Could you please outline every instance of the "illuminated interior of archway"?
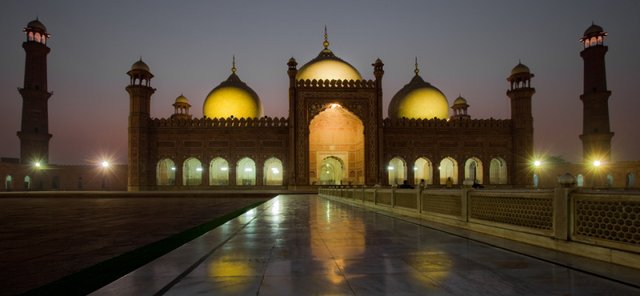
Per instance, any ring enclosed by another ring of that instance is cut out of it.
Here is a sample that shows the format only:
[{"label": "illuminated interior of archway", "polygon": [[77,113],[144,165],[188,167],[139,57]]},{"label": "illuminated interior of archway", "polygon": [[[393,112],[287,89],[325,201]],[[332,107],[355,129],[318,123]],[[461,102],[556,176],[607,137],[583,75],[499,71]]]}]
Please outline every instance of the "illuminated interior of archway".
[{"label": "illuminated interior of archway", "polygon": [[364,127],[362,121],[356,116],[345,108],[337,104],[332,104],[312,119],[309,127],[310,131],[309,138],[309,176],[311,184],[321,184],[320,175],[322,168],[323,160],[329,157],[339,159],[343,166],[341,180],[335,184],[364,184]]},{"label": "illuminated interior of archway", "polygon": [[319,177],[318,175],[320,185],[337,185],[341,184],[343,173],[344,165],[342,161],[338,158],[334,156],[330,156],[321,160],[319,168]]}]

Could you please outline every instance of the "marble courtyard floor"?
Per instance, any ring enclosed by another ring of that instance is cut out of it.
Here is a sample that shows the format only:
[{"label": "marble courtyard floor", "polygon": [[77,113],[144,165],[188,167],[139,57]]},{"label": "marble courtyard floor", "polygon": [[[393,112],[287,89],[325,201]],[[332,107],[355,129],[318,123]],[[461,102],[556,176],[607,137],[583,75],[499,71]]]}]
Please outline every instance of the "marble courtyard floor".
[{"label": "marble courtyard floor", "polygon": [[259,206],[102,288],[91,295],[640,295],[639,288],[464,238],[356,207],[327,200],[316,195],[281,195]]},{"label": "marble courtyard floor", "polygon": [[266,200],[274,195],[252,195],[253,197],[215,198],[193,197],[171,197],[151,198],[122,197],[123,193],[100,193],[100,197],[85,198],[81,197],[65,198],[69,193],[42,193],[48,197],[33,198],[32,195],[16,193],[17,198],[0,198],[0,295],[15,295],[48,283],[81,270],[95,264],[183,231],[257,202]]}]

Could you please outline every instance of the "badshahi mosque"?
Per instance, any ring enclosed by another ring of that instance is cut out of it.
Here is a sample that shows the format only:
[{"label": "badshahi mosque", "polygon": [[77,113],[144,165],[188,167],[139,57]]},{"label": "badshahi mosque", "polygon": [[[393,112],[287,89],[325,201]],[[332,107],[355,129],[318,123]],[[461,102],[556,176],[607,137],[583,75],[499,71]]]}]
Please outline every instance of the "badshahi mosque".
[{"label": "badshahi mosque", "polygon": [[[286,64],[289,92],[288,118],[277,118],[264,116],[260,96],[241,78],[242,72],[233,60],[228,78],[212,88],[203,101],[178,96],[171,107],[175,111],[169,118],[155,118],[150,112],[154,92],[151,67],[140,59],[133,64],[127,74],[130,79],[125,89],[129,95],[128,164],[120,169],[129,191],[162,190],[204,190],[222,188],[265,188],[271,186],[292,189],[317,185],[342,185],[393,186],[405,182],[430,186],[459,186],[475,182],[489,186],[532,186],[540,176],[530,167],[534,151],[532,105],[535,89],[532,82],[534,75],[527,66],[519,63],[507,74],[505,86],[511,109],[511,119],[473,119],[468,111],[470,104],[464,97],[448,99],[439,89],[421,77],[417,60],[409,81],[392,96],[387,115],[383,114],[383,90],[384,64],[381,59],[372,60],[371,69],[357,69],[336,54],[330,44],[325,28],[324,42],[317,57],[301,65],[292,56]],[[47,88],[46,57],[50,50],[46,44],[49,34],[41,22],[35,19],[24,30],[27,40],[22,44],[26,54],[25,82],[19,93],[23,96],[22,130],[18,132],[21,147],[20,164],[27,167],[35,156],[48,163],[48,143],[52,136],[48,131],[47,100],[51,94]],[[595,157],[604,161],[610,158],[612,132],[609,126],[608,99],[611,93],[606,86],[604,30],[593,24],[583,33],[584,87],[583,95],[584,119],[582,139],[585,163]],[[59,177],[57,186],[73,189],[81,169],[72,170],[58,169],[58,173],[68,184],[64,187]],[[622,174],[637,174],[637,168],[627,168]],[[574,174],[583,176],[584,167],[576,166]],[[4,164],[0,171],[18,167]],[[19,182],[24,176],[14,172]]]}]

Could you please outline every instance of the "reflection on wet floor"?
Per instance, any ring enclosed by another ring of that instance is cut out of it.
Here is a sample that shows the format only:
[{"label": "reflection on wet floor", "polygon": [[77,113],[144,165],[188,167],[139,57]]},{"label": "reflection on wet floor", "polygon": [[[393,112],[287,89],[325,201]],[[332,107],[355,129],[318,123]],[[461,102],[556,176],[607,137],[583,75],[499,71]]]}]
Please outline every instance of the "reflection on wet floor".
[{"label": "reflection on wet floor", "polygon": [[[615,282],[466,239],[348,205],[326,200],[314,195],[300,196],[279,196],[264,205],[233,220],[215,230],[228,235],[218,246],[209,246],[216,249],[183,278],[164,287],[169,288],[165,295],[320,295],[549,295],[639,295],[640,290]],[[115,283],[108,288],[125,295],[136,287],[125,280],[121,283]]]}]

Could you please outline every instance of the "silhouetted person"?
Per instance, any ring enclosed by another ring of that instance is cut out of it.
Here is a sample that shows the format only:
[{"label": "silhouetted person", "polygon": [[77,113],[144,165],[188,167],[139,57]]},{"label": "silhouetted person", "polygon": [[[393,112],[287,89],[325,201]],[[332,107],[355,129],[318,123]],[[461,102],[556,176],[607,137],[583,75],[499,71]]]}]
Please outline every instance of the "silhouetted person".
[{"label": "silhouetted person", "polygon": [[424,179],[421,179],[419,184],[419,188],[422,189],[426,189],[426,183]]},{"label": "silhouetted person", "polygon": [[446,181],[446,187],[448,188],[452,188],[453,184],[453,182],[451,178],[452,177],[448,177]]},{"label": "silhouetted person", "polygon": [[484,188],[484,186],[478,183],[477,180],[474,180],[474,184],[473,182],[472,188],[476,189],[480,189]]},{"label": "silhouetted person", "polygon": [[403,184],[399,185],[398,188],[412,189],[414,188],[413,186],[409,184],[407,180],[405,180],[404,179]]}]

